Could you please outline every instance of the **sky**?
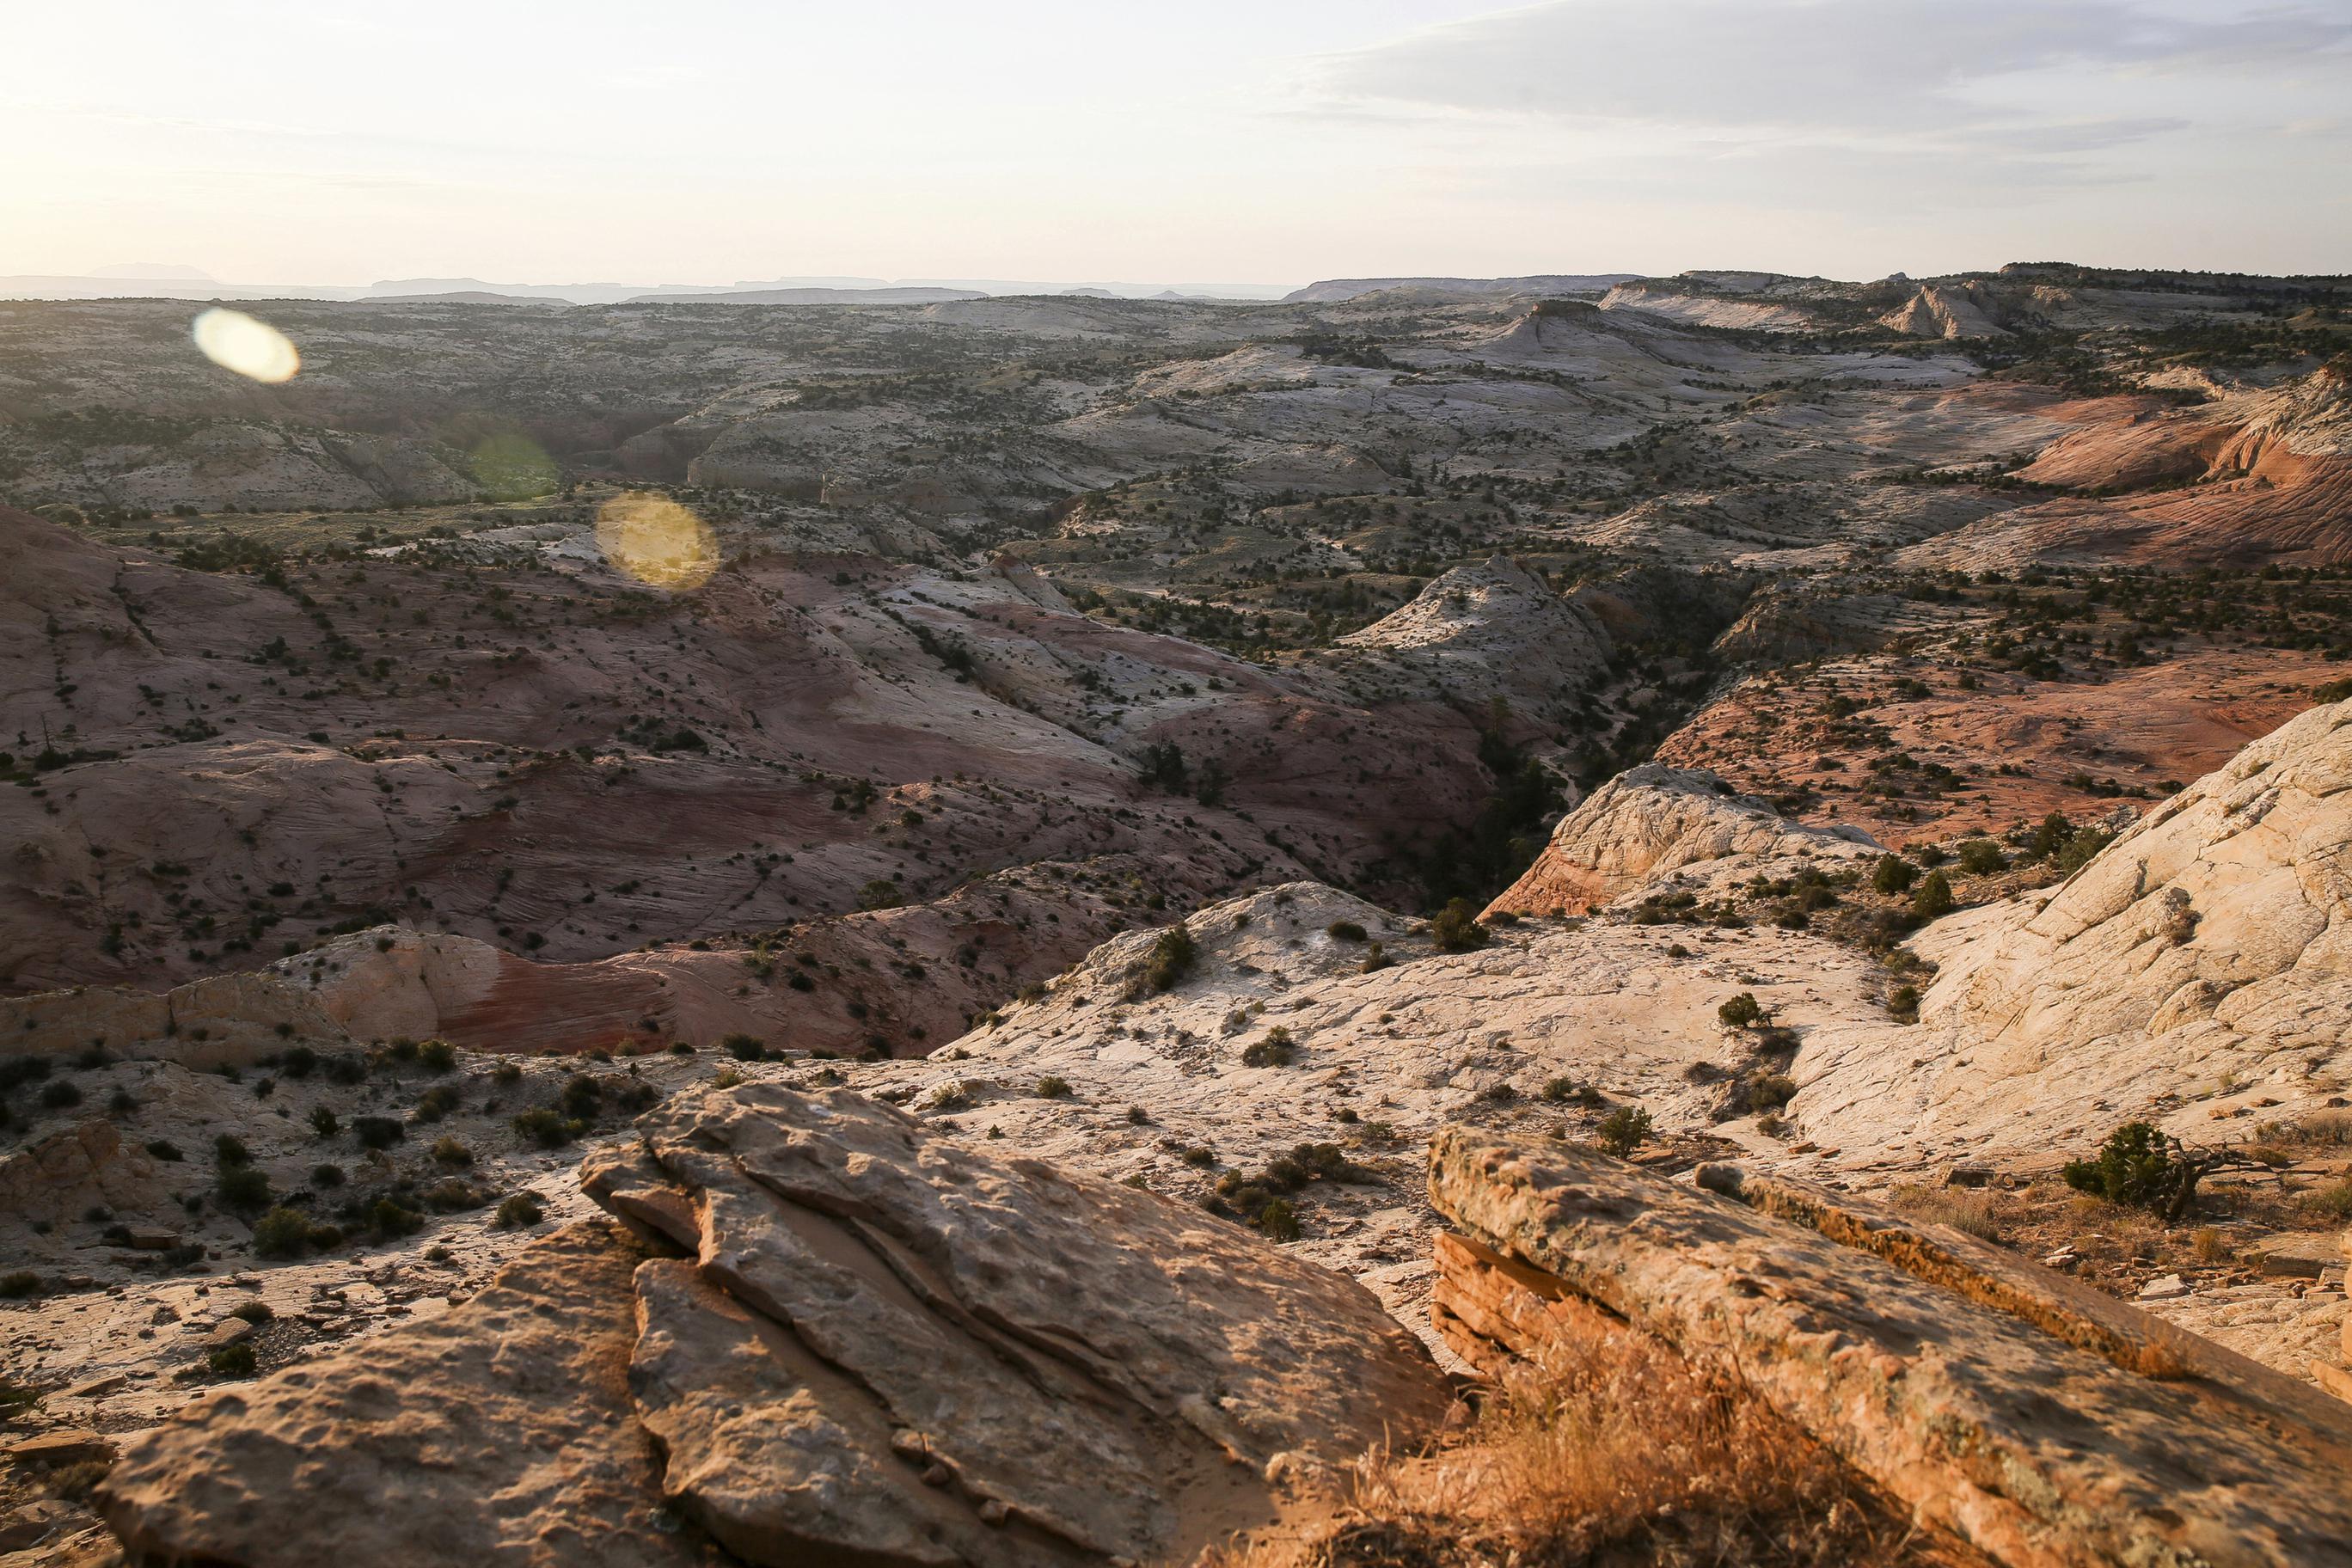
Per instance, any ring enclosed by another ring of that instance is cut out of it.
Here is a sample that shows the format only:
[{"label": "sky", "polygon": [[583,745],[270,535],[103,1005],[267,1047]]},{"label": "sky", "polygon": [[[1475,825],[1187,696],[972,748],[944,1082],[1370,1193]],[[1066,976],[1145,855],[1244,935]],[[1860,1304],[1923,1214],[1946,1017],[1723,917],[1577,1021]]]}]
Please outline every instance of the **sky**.
[{"label": "sky", "polygon": [[16,8],[0,25],[10,58],[0,117],[0,274],[75,274],[140,262],[198,268],[224,282],[346,284],[419,276],[512,282],[724,283],[797,275],[1288,284],[1331,277],[1756,268],[1860,279],[2040,260],[2263,271],[2352,271],[2352,0],[1573,0],[1503,9],[1474,0],[1003,0],[806,5],[789,0],[343,5],[332,0],[83,0]]}]

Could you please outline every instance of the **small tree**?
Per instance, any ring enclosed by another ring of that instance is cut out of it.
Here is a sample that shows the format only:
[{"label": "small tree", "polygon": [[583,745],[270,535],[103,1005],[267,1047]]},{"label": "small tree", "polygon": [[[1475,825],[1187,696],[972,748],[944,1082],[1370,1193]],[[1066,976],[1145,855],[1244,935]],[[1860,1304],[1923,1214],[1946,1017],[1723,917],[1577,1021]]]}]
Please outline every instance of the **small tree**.
[{"label": "small tree", "polygon": [[1143,977],[1150,990],[1158,994],[1171,990],[1191,973],[1198,960],[1197,945],[1187,926],[1180,922],[1160,932],[1154,944],[1147,962]]},{"label": "small tree", "polygon": [[1872,886],[1880,894],[1894,895],[1908,890],[1918,877],[1917,868],[1900,856],[1890,853],[1881,857],[1873,868]]},{"label": "small tree", "polygon": [[1762,1007],[1751,993],[1742,991],[1718,1006],[1718,1020],[1727,1027],[1745,1028],[1757,1024],[1764,1016]]},{"label": "small tree", "polygon": [[1476,919],[1475,910],[1466,899],[1456,898],[1450,900],[1440,913],[1432,920],[1430,929],[1434,944],[1443,952],[1461,952],[1483,948],[1490,939],[1490,932]]},{"label": "small tree", "polygon": [[2066,1162],[2062,1173],[2070,1187],[2120,1204],[2149,1210],[2168,1223],[2177,1222],[2194,1208],[2198,1185],[2205,1176],[2223,1168],[2250,1168],[2253,1163],[2231,1150],[2190,1149],[2146,1121],[2124,1124],[2111,1132],[2094,1159]]},{"label": "small tree", "polygon": [[1598,1129],[1598,1137],[1602,1147],[1610,1152],[1622,1158],[1629,1154],[1653,1135],[1652,1117],[1645,1110],[1631,1107],[1619,1107],[1603,1119]]},{"label": "small tree", "polygon": [[1948,879],[1940,869],[1929,873],[1921,882],[1913,900],[1912,913],[1923,921],[1935,920],[1951,912],[1957,906]]}]

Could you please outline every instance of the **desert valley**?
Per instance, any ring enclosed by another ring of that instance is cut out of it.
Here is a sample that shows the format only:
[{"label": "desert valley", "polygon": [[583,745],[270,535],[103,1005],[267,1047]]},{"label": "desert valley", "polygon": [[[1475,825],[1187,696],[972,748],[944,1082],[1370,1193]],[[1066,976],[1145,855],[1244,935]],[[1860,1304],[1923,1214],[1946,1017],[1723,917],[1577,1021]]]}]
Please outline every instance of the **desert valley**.
[{"label": "desert valley", "polygon": [[583,303],[478,292],[237,303],[299,352],[299,374],[237,375],[194,349],[195,302],[164,298],[0,301],[0,1564],[1144,1564],[1379,1568],[1572,1563],[2314,1564],[2352,1561],[2352,279],[2037,265],[1859,283],[1763,272],[1328,279],[1278,300],[836,289]]}]

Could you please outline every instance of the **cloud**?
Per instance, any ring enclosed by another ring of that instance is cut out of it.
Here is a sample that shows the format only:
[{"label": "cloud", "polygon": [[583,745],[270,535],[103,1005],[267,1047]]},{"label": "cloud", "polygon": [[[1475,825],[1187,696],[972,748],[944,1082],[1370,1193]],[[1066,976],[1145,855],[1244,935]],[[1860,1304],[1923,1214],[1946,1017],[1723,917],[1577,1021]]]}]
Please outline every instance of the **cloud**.
[{"label": "cloud", "polygon": [[[2168,108],[2179,87],[2157,79],[2186,73],[2241,73],[2319,65],[2339,75],[2352,58],[2352,18],[2293,4],[2221,18],[2162,10],[2149,0],[1982,0],[1965,5],[1935,0],[1561,0],[1426,30],[1394,42],[1327,59],[1321,88],[1333,104],[1393,103],[1577,121],[1730,130],[1937,135],[2000,126],[2011,133],[2047,121],[2053,151],[2084,147],[2078,118],[2061,102],[2019,105],[2013,89],[2046,72],[2040,97],[2137,77],[2144,97]],[[2154,135],[2160,115],[2138,114],[2118,122]]]}]

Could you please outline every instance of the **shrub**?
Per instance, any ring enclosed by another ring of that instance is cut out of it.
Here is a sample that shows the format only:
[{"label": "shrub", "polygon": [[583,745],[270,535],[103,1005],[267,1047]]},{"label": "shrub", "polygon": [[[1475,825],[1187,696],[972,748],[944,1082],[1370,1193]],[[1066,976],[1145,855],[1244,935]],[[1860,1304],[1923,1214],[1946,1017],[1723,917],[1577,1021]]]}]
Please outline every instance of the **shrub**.
[{"label": "shrub", "polygon": [[473,1152],[464,1142],[451,1135],[444,1135],[437,1139],[431,1150],[431,1157],[438,1163],[454,1166],[470,1166],[476,1161]]},{"label": "shrub", "polygon": [[739,1061],[761,1061],[766,1059],[768,1053],[765,1042],[757,1037],[739,1032],[726,1035],[719,1042],[722,1048]]},{"label": "shrub", "polygon": [[379,1198],[367,1211],[367,1218],[374,1238],[380,1242],[392,1240],[413,1234],[423,1227],[425,1219],[423,1215],[408,1208],[391,1198]]},{"label": "shrub", "polygon": [[1963,843],[1957,851],[1957,860],[1962,871],[1971,875],[1985,875],[2005,869],[2009,863],[1997,844],[1987,838],[1975,838]]},{"label": "shrub", "polygon": [[1602,1120],[1597,1131],[1602,1148],[1620,1157],[1626,1156],[1653,1135],[1653,1124],[1651,1115],[1644,1110],[1621,1106]]},{"label": "shrub", "polygon": [[231,1134],[217,1135],[215,1141],[215,1152],[217,1163],[223,1166],[244,1165],[252,1163],[248,1148],[241,1140]]},{"label": "shrub", "polygon": [[1752,1026],[1762,1018],[1764,1010],[1750,992],[1740,992],[1718,1006],[1718,1017],[1721,1023],[1729,1027],[1743,1028]]},{"label": "shrub", "polygon": [[1374,941],[1370,946],[1360,966],[1362,973],[1375,973],[1394,965],[1395,960],[1386,951],[1382,943]]},{"label": "shrub", "polygon": [[1909,890],[1918,875],[1918,869],[1910,861],[1892,853],[1882,856],[1874,865],[1872,877],[1873,889],[1881,894],[1893,895]]},{"label": "shrub", "polygon": [[0,1277],[0,1299],[19,1300],[29,1298],[40,1291],[39,1277],[28,1270],[16,1270]]},{"label": "shrub", "polygon": [[1148,956],[1143,976],[1146,986],[1152,994],[1170,991],[1192,972],[1197,962],[1197,945],[1185,924],[1180,922],[1160,932]]},{"label": "shrub", "polygon": [[323,1163],[314,1166],[310,1173],[310,1184],[314,1188],[323,1190],[331,1189],[341,1185],[345,1178],[345,1173],[338,1163]]},{"label": "shrub", "polygon": [[1367,940],[1368,932],[1360,923],[1343,920],[1331,922],[1326,929],[1328,934],[1338,940],[1350,942],[1362,942]]},{"label": "shrub", "polygon": [[1297,1053],[1296,1043],[1286,1026],[1277,1026],[1258,1040],[1246,1047],[1241,1058],[1244,1066],[1257,1068],[1286,1066],[1295,1060]]},{"label": "shrub", "polygon": [[167,1140],[156,1139],[145,1143],[145,1152],[155,1160],[170,1163],[178,1163],[184,1160],[184,1155],[178,1146]]},{"label": "shrub", "polygon": [[545,1148],[553,1149],[568,1144],[585,1128],[578,1123],[568,1121],[556,1110],[546,1108],[538,1108],[515,1115],[510,1121],[510,1126],[519,1135]]},{"label": "shrub", "polygon": [[1071,1087],[1066,1079],[1055,1075],[1047,1075],[1039,1079],[1034,1085],[1034,1092],[1039,1098],[1055,1099],[1070,1097],[1072,1090]]},{"label": "shrub", "polygon": [[508,1087],[519,1082],[523,1073],[518,1063],[509,1060],[501,1062],[491,1070],[490,1078],[494,1083],[502,1087]]},{"label": "shrub", "polygon": [[256,1256],[270,1258],[290,1258],[302,1256],[310,1247],[310,1222],[309,1216],[298,1209],[281,1205],[271,1209],[255,1226],[252,1240]]},{"label": "shrub", "polygon": [[595,1080],[584,1075],[575,1074],[567,1079],[558,1095],[558,1107],[569,1119],[583,1121],[593,1118],[603,1110],[604,1093]]},{"label": "shrub", "polygon": [[397,1120],[380,1116],[360,1116],[352,1119],[352,1127],[356,1139],[362,1149],[380,1150],[388,1148],[404,1138],[404,1128]]},{"label": "shrub", "polygon": [[544,1218],[543,1212],[534,1194],[525,1192],[509,1194],[500,1202],[494,1217],[494,1225],[499,1228],[513,1228],[535,1226]]},{"label": "shrub", "polygon": [[417,1059],[429,1072],[440,1073],[451,1070],[457,1063],[457,1050],[447,1040],[434,1038],[422,1042],[418,1047]]},{"label": "shrub", "polygon": [[308,1078],[316,1067],[319,1059],[316,1052],[307,1045],[297,1045],[281,1053],[278,1058],[279,1068],[286,1077],[299,1080]]},{"label": "shrub", "polygon": [[215,1183],[216,1194],[224,1205],[232,1209],[250,1211],[268,1205],[272,1194],[268,1177],[252,1165],[229,1165],[219,1168]]},{"label": "shrub", "polygon": [[1491,936],[1487,929],[1477,921],[1474,907],[1465,899],[1456,898],[1449,901],[1430,924],[1430,931],[1434,944],[1440,952],[1460,952],[1476,950],[1486,945]]},{"label": "shrub", "polygon": [[1921,999],[1920,989],[1915,984],[1906,984],[1896,987],[1889,994],[1887,1005],[1890,1015],[1900,1022],[1912,1023],[1916,1021]]},{"label": "shrub", "polygon": [[462,1092],[456,1085],[436,1085],[420,1097],[412,1116],[417,1123],[436,1123],[462,1105]]},{"label": "shrub", "polygon": [[2114,1129],[2093,1159],[2066,1162],[2061,1173],[2070,1187],[2119,1205],[2143,1208],[2169,1218],[2179,1217],[2193,1203],[2196,1185],[2205,1172],[2178,1142],[2147,1121],[2133,1121]]},{"label": "shrub", "polygon": [[321,1139],[331,1137],[340,1131],[340,1121],[335,1112],[327,1106],[314,1107],[310,1115],[310,1123],[316,1136]]},{"label": "shrub", "polygon": [[257,1368],[257,1354],[250,1344],[241,1342],[212,1350],[206,1356],[206,1365],[215,1374],[226,1377],[241,1377],[252,1375]]},{"label": "shrub", "polygon": [[1265,1204],[1253,1223],[1261,1233],[1278,1242],[1287,1242],[1298,1239],[1302,1233],[1302,1228],[1290,1204],[1286,1199],[1275,1198]]},{"label": "shrub", "polygon": [[1958,906],[1948,881],[1943,871],[1936,870],[1929,873],[1920,883],[1913,900],[1912,911],[1915,917],[1922,921],[1931,921],[1951,912]]},{"label": "shrub", "polygon": [[66,1109],[80,1104],[84,1097],[79,1088],[69,1079],[57,1079],[46,1084],[39,1097],[41,1105],[55,1110]]}]

